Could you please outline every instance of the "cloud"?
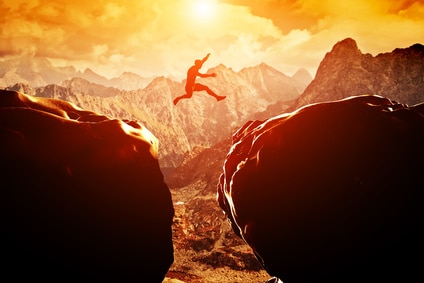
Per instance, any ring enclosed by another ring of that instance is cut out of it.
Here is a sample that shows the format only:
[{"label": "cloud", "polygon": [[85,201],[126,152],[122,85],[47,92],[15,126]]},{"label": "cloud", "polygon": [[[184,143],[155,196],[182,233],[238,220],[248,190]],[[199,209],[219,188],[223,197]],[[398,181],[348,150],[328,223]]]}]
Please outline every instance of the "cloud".
[{"label": "cloud", "polygon": [[398,1],[380,0],[376,1],[358,0],[335,1],[325,0],[304,0],[292,5],[293,12],[297,13],[299,18],[307,18],[309,23],[308,27],[303,29],[293,29],[282,37],[267,56],[267,60],[276,60],[274,65],[278,68],[284,70],[289,73],[295,71],[297,64],[306,67],[313,74],[322,59],[335,43],[347,37],[354,38],[362,52],[374,55],[391,51],[396,48],[405,48],[417,43],[424,44],[424,1]]},{"label": "cloud", "polygon": [[[323,36],[323,40],[327,40],[326,36],[331,35],[332,38],[339,37],[337,38],[351,37],[357,40],[359,47],[367,52],[375,54],[382,52],[388,52],[397,47],[404,48],[416,43],[423,43],[424,37],[424,3],[415,1],[368,1],[364,0],[354,1],[338,1],[336,6],[330,5],[329,2],[334,3],[328,0],[323,2],[321,13],[323,16],[319,18],[317,25],[310,29],[317,36]],[[310,6],[309,9],[318,9],[319,5],[315,3],[316,5]]]},{"label": "cloud", "polygon": [[181,0],[177,1],[159,0],[130,1],[124,0],[76,0],[72,1],[56,0],[5,0],[0,3],[0,11],[4,17],[0,21],[0,52],[1,56],[18,55],[23,53],[49,57],[62,64],[72,64],[79,69],[89,67],[108,77],[119,75],[124,71],[132,71],[146,76],[159,75],[183,77],[186,70],[195,59],[203,56],[208,52],[213,53],[204,68],[222,63],[228,67],[236,69],[265,62],[289,74],[304,66],[313,74],[320,61],[336,42],[347,37],[355,38],[361,51],[372,53],[389,52],[397,47],[405,47],[424,41],[424,1],[354,0],[339,1],[321,0],[227,0],[215,1],[214,15],[199,21],[193,11],[193,0]]}]

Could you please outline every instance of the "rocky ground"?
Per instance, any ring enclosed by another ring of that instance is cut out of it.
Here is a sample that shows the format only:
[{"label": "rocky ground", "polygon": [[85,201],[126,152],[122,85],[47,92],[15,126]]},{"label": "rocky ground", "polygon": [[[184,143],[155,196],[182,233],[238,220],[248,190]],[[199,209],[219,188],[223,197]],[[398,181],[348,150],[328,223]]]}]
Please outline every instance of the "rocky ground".
[{"label": "rocky ground", "polygon": [[163,283],[184,282],[188,283],[229,282],[263,282],[270,278],[253,254],[250,247],[234,234],[229,223],[217,203],[214,194],[201,194],[202,183],[198,183],[188,187],[172,190],[175,212],[173,228],[174,255],[175,259]]}]

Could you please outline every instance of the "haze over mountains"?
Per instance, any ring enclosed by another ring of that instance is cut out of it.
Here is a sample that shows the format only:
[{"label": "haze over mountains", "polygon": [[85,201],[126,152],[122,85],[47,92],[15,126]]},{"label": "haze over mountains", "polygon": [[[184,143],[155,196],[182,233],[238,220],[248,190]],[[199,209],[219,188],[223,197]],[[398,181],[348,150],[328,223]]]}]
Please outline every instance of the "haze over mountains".
[{"label": "haze over mountains", "polygon": [[[199,92],[194,94],[192,99],[182,101],[175,107],[171,101],[177,96],[183,93],[185,81],[177,82],[165,77],[156,77],[143,88],[134,89],[129,91],[93,82],[101,79],[91,71],[84,72],[83,77],[79,76],[64,80],[59,84],[51,84],[36,87],[26,84],[15,84],[11,89],[42,97],[57,98],[72,102],[81,107],[118,119],[136,120],[145,124],[160,140],[160,162],[162,167],[175,167],[181,162],[184,155],[195,147],[209,147],[224,138],[228,137],[234,129],[259,111],[264,111],[269,105],[279,101],[289,102],[298,97],[313,78],[306,71],[301,69],[292,78],[265,64],[243,69],[237,72],[222,64],[205,71],[218,73],[216,78],[199,78],[198,82],[202,81],[217,93],[228,96],[226,100],[219,103],[205,93]],[[58,75],[62,69],[55,68],[45,60],[40,59],[35,62],[27,73],[31,73],[33,78],[39,78],[44,74],[55,73],[57,78],[64,78],[64,74]],[[17,77],[30,76],[22,71],[21,67],[16,67],[10,71],[2,71],[6,76],[2,79],[11,78],[13,72]],[[23,66],[16,62],[12,66]]]},{"label": "haze over mountains", "polygon": [[17,57],[0,61],[0,86],[2,88],[19,83],[27,84],[33,87],[45,86],[49,84],[55,84],[60,85],[63,81],[75,78],[81,78],[93,83],[109,87],[114,87],[119,89],[128,90],[142,88],[146,86],[153,78],[142,77],[134,73],[129,72],[125,72],[119,77],[108,79],[96,73],[87,67],[83,72],[76,70],[74,66],[58,67],[54,66],[49,60],[45,58],[26,55],[27,56]]},{"label": "haze over mountains", "polygon": [[332,50],[328,52],[319,67],[314,81],[306,70],[302,69],[290,77],[265,64],[245,68],[237,72],[221,64],[203,72],[217,72],[217,78],[199,78],[199,82],[203,82],[218,94],[228,96],[225,100],[218,103],[204,92],[195,93],[191,99],[182,101],[176,107],[172,103],[173,99],[184,92],[184,80],[179,82],[166,77],[142,78],[136,74],[124,73],[119,78],[107,79],[88,69],[82,73],[71,67],[55,67],[46,59],[30,57],[0,61],[0,86],[38,96],[58,98],[72,102],[81,107],[118,119],[136,120],[145,124],[161,141],[160,160],[162,168],[179,166],[186,153],[197,147],[207,148],[231,135],[235,129],[250,119],[266,119],[286,111],[292,111],[306,104],[341,99],[348,95],[377,94],[402,103],[413,104],[423,101],[424,78],[424,47],[420,44],[375,56],[362,53],[353,39],[347,38],[335,44]]},{"label": "haze over mountains", "polygon": [[[143,77],[137,74],[130,72],[123,72],[120,76],[109,79],[98,74],[89,68],[87,68],[82,72],[72,66],[60,67],[54,66],[47,58],[24,55],[26,56],[12,58],[3,60],[0,59],[0,87],[3,88],[14,85],[18,83],[26,84],[32,87],[39,87],[51,84],[61,85],[65,81],[75,78],[81,78],[93,83],[108,87],[112,87],[123,90],[134,90],[146,87],[155,77]],[[312,77],[306,69],[301,68],[292,76],[294,79],[307,84],[312,80]],[[248,69],[254,68],[259,66],[245,68]]]}]

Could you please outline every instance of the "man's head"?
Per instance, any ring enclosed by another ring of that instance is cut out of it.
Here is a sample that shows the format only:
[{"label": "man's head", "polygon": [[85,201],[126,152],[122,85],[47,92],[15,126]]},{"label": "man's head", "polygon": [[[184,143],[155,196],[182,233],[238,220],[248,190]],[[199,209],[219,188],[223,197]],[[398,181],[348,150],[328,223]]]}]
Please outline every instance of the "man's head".
[{"label": "man's head", "polygon": [[194,61],[195,65],[199,67],[201,67],[203,63],[202,62],[202,61],[198,59]]}]

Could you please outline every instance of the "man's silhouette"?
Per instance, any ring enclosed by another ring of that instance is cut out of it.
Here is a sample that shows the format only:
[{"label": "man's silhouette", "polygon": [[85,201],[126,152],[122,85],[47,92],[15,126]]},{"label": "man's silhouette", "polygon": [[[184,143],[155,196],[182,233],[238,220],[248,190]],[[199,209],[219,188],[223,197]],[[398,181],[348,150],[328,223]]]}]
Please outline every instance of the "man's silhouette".
[{"label": "man's silhouette", "polygon": [[207,74],[203,74],[198,71],[211,54],[209,53],[201,60],[195,60],[194,65],[189,68],[187,72],[187,76],[185,88],[186,94],[176,97],[173,102],[175,106],[180,99],[187,98],[191,98],[194,91],[206,91],[210,95],[214,97],[219,101],[227,97],[225,96],[219,96],[216,94],[205,85],[199,83],[195,83],[197,76],[205,78],[206,77],[215,77],[216,73]]}]

